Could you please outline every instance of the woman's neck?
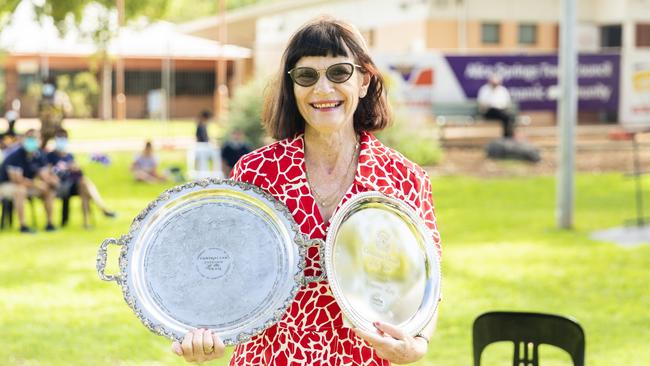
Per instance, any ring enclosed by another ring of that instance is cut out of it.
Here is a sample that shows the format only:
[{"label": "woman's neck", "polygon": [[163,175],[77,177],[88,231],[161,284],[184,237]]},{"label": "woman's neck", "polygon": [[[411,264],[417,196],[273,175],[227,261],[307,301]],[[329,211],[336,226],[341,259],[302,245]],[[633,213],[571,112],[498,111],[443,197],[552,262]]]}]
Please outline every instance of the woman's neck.
[{"label": "woman's neck", "polygon": [[326,170],[330,175],[336,168],[344,168],[343,165],[348,165],[351,155],[356,153],[358,138],[356,133],[352,127],[345,129],[327,133],[323,133],[307,127],[304,134],[305,148],[305,159],[311,163],[310,165]]}]

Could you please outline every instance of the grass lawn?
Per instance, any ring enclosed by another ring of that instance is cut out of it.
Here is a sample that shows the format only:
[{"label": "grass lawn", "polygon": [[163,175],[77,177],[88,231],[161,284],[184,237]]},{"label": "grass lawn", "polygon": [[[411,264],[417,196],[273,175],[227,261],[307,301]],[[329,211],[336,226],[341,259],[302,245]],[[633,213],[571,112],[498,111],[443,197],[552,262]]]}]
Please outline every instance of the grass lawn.
[{"label": "grass lawn", "polygon": [[[633,182],[617,174],[579,175],[577,179],[576,230],[560,231],[554,228],[555,183],[553,177],[539,177],[481,180],[464,177],[434,178],[433,189],[444,246],[444,296],[438,327],[426,359],[419,365],[457,366],[471,364],[471,323],[480,313],[491,310],[539,311],[571,315],[580,321],[587,334],[587,362],[588,366],[647,365],[650,358],[650,293],[647,289],[650,281],[650,244],[628,249],[611,244],[590,241],[589,231],[619,225],[633,214]],[[0,365],[183,365],[183,361],[169,351],[169,341],[151,333],[142,326],[123,300],[118,285],[98,280],[95,269],[96,250],[103,239],[126,233],[134,216],[169,185],[140,185],[131,181],[127,169],[132,153],[112,154],[113,165],[105,167],[89,162],[86,155],[77,156],[88,176],[94,180],[107,201],[120,215],[115,219],[104,219],[96,209],[94,230],[81,229],[79,199],[73,199],[70,225],[56,232],[25,236],[14,232],[0,231]],[[498,344],[488,348],[484,354],[484,365],[511,365],[511,346]],[[542,365],[569,365],[568,356],[559,351],[542,347]],[[185,153],[164,151],[161,157],[168,164],[182,164]],[[112,252],[109,261],[116,267],[116,252]],[[40,216],[37,221],[41,227],[45,220]],[[214,364],[225,365],[226,360]]]}]

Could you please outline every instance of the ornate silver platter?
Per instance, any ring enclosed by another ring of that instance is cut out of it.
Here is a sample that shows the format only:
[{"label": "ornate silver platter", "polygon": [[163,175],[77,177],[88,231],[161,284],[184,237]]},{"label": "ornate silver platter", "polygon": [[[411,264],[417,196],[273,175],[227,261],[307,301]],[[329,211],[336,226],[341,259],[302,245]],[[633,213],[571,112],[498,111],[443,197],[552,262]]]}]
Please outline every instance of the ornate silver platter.
[{"label": "ornate silver platter", "polygon": [[[305,246],[311,244],[304,240],[288,209],[269,194],[252,185],[227,180],[205,179],[175,187],[164,192],[135,218],[128,233],[118,240],[106,239],[98,250],[97,269],[101,279],[108,281],[116,281],[121,287],[125,300],[145,326],[155,333],[180,341],[186,332],[194,328],[206,328],[217,332],[226,345],[242,343],[279,321],[294,298],[303,280]],[[121,245],[118,275],[105,275],[107,248],[110,244]]]},{"label": "ornate silver platter", "polygon": [[324,263],[331,290],[345,316],[354,326],[366,330],[374,330],[373,321],[381,321],[401,327],[409,334],[414,335],[421,331],[434,315],[440,298],[440,261],[430,232],[416,212],[403,202],[385,196],[377,192],[366,192],[354,196],[342,206],[332,219],[324,249]]}]

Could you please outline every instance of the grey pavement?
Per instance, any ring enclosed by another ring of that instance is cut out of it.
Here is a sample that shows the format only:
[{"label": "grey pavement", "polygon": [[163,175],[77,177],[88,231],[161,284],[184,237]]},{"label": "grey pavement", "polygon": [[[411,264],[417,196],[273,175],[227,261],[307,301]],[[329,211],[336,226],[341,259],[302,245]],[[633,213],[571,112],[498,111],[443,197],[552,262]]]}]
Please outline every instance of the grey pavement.
[{"label": "grey pavement", "polygon": [[591,233],[591,238],[594,240],[613,243],[629,248],[638,246],[642,244],[650,244],[650,226],[624,226],[622,227],[616,227],[608,229],[596,231]]}]

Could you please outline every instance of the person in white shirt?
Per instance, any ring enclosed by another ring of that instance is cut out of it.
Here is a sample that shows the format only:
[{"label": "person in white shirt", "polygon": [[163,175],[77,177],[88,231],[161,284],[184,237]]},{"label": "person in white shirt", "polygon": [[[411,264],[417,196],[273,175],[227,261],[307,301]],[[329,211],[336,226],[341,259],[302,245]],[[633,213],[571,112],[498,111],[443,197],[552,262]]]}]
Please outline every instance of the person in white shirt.
[{"label": "person in white shirt", "polygon": [[511,104],[511,98],[507,88],[501,84],[501,78],[497,75],[492,75],[487,83],[479,89],[478,96],[479,112],[487,119],[496,119],[501,121],[503,128],[503,137],[509,139],[514,138],[514,117],[509,111]]},{"label": "person in white shirt", "polygon": [[16,136],[15,129],[15,123],[20,117],[19,113],[20,111],[21,103],[19,99],[14,99],[11,104],[11,108],[6,111],[5,118],[8,122],[8,126],[7,131],[3,134],[6,136],[12,137],[12,138]]}]

